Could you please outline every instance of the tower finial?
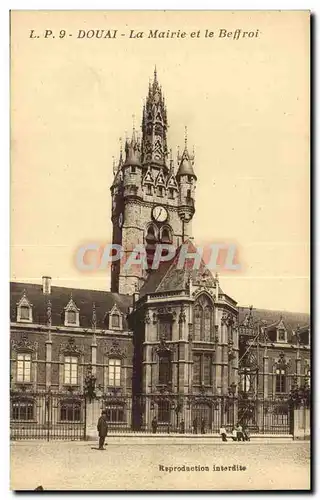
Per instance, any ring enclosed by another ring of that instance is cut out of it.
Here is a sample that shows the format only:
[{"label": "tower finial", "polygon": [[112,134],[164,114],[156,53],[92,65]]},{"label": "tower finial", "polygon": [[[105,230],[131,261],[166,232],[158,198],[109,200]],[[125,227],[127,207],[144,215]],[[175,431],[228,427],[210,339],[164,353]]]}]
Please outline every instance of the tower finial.
[{"label": "tower finial", "polygon": [[188,135],[187,126],[185,126],[185,148],[187,151],[187,145]]},{"label": "tower finial", "polygon": [[115,158],[116,157],[112,156],[113,170],[113,174],[116,175],[117,169],[116,165]]},{"label": "tower finial", "polygon": [[154,73],[154,82],[157,82],[157,69],[155,64]]},{"label": "tower finial", "polygon": [[172,148],[170,148],[169,154],[169,158],[170,172],[173,173],[174,171],[174,164],[173,159]]}]

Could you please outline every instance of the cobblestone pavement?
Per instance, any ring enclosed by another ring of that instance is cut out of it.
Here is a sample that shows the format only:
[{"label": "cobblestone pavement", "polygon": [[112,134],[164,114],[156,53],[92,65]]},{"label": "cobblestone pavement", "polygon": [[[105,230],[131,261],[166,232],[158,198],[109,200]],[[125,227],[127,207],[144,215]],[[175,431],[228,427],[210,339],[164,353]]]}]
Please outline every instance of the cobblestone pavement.
[{"label": "cobblestone pavement", "polygon": [[[206,490],[255,489],[308,489],[310,485],[310,446],[308,442],[275,443],[232,443],[234,442],[207,444],[171,444],[167,441],[162,444],[109,444],[104,452],[97,450],[94,442],[25,442],[12,442],[11,449],[11,489],[16,490],[26,489],[31,490],[41,484],[45,490],[118,490],[168,490],[179,489],[183,490],[202,489]],[[187,470],[173,471],[162,469],[166,467],[199,466],[210,470]],[[234,465],[243,466],[247,470],[229,471],[218,471],[217,467]]]}]

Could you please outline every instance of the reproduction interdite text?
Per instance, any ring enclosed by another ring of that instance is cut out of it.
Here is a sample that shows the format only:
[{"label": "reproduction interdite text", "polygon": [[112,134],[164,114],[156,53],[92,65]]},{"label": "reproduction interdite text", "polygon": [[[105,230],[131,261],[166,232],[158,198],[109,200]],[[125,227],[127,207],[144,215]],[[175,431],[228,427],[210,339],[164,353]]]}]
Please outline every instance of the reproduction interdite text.
[{"label": "reproduction interdite text", "polygon": [[238,464],[228,465],[219,465],[213,464],[212,466],[204,465],[206,466],[196,465],[192,465],[170,466],[166,466],[162,464],[159,464],[159,472],[166,472],[170,473],[175,472],[209,472],[210,470],[213,472],[228,472],[226,471],[235,472],[242,472],[247,470],[246,466]]}]

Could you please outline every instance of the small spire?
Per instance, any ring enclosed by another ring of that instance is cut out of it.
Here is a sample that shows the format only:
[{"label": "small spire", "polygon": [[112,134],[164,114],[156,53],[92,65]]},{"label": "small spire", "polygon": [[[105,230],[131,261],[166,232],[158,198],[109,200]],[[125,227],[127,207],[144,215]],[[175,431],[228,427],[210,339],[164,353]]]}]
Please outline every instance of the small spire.
[{"label": "small spire", "polygon": [[169,155],[170,168],[170,172],[173,173],[174,171],[174,165],[172,152],[172,148],[170,148]]},{"label": "small spire", "polygon": [[185,126],[185,150],[187,150],[187,145],[188,135],[187,126]]},{"label": "small spire", "polygon": [[135,116],[133,113],[132,118],[132,145],[136,142],[136,138],[135,121]]},{"label": "small spire", "polygon": [[157,80],[157,69],[155,64],[154,73],[154,81],[156,84]]},{"label": "small spire", "polygon": [[115,163],[115,158],[116,157],[112,156],[113,170],[113,174],[115,175],[117,171],[116,162]]},{"label": "small spire", "polygon": [[95,302],[93,302],[92,315],[92,326],[95,330],[97,324],[96,309]]}]

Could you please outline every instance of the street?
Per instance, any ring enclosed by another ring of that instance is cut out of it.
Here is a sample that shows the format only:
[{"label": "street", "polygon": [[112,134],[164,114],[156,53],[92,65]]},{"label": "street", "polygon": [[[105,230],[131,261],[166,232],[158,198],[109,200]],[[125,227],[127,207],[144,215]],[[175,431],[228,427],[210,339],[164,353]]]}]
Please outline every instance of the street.
[{"label": "street", "polygon": [[98,451],[96,442],[67,442],[21,441],[11,443],[11,490],[33,490],[41,484],[45,490],[186,490],[199,489],[207,490],[292,489],[308,489],[310,485],[310,442],[268,443],[251,443],[216,442],[212,444],[172,444],[167,440],[160,444],[110,443],[104,451]]}]

